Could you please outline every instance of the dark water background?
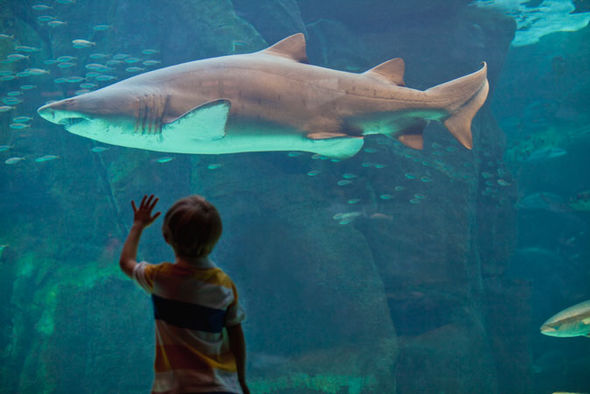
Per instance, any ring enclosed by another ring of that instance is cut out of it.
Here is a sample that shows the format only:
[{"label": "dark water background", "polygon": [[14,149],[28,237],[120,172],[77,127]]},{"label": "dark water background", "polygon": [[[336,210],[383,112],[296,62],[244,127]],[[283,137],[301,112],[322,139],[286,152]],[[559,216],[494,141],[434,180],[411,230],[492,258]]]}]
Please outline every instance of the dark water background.
[{"label": "dark water background", "polygon": [[[212,258],[235,279],[247,312],[248,376],[254,393],[541,393],[590,391],[590,338],[551,338],[538,333],[541,323],[561,309],[590,298],[589,238],[590,142],[590,27],[523,40],[536,26],[521,13],[547,11],[556,1],[523,2],[519,10],[472,5],[468,0],[323,1],[303,0],[87,0],[65,1],[1,0],[0,33],[15,37],[0,37],[0,88],[3,104],[15,107],[0,113],[0,269],[0,393],[145,393],[151,386],[154,339],[150,300],[118,270],[118,255],[132,219],[129,201],[149,192],[159,195],[162,210],[187,193],[202,193],[220,209],[225,232]],[[35,109],[49,100],[72,96],[84,82],[92,90],[136,74],[127,67],[157,68],[197,59],[259,50],[295,32],[305,32],[310,63],[359,73],[397,55],[406,61],[406,85],[421,90],[476,70],[484,59],[489,64],[490,96],[473,122],[474,150],[462,148],[441,125],[431,123],[425,131],[425,150],[415,152],[383,136],[368,137],[363,151],[351,159],[335,162],[306,153],[295,155],[282,152],[206,156],[167,154],[103,145],[71,134],[37,116]],[[159,221],[144,233],[139,257],[155,262],[174,258],[160,236]],[[120,59],[109,82],[88,75],[87,64]],[[576,0],[574,13],[564,16],[584,19],[589,7],[585,0]],[[95,42],[91,48],[72,48],[74,38]],[[27,67],[50,71],[33,76]],[[33,119],[15,123],[16,116],[28,116]],[[76,57],[49,64],[63,55]]]}]

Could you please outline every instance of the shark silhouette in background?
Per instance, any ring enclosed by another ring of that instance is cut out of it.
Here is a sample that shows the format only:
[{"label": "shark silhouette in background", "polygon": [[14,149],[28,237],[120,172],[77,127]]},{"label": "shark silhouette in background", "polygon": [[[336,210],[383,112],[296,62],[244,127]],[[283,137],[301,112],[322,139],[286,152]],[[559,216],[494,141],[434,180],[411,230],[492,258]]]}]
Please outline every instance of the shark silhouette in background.
[{"label": "shark silhouette in background", "polygon": [[38,113],[48,121],[64,126],[69,132],[110,144],[163,152],[210,154],[263,151],[308,151],[335,158],[349,158],[361,150],[366,134],[384,134],[396,138],[406,145],[416,149],[423,149],[422,131],[429,120],[440,120],[460,143],[468,149],[472,148],[471,121],[486,99],[489,89],[486,64],[478,71],[423,91],[405,87],[403,79],[405,65],[401,57],[389,60],[363,73],[344,72],[307,64],[304,35],[299,32],[264,50],[248,54],[232,55],[189,62],[156,70],[135,76],[98,90],[45,105],[38,109]]}]

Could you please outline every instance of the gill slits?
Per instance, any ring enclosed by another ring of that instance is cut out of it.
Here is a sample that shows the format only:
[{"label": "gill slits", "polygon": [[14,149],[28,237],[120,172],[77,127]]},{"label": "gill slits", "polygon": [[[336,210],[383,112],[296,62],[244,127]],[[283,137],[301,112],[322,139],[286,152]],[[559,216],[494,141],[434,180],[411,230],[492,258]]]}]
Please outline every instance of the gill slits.
[{"label": "gill slits", "polygon": [[135,116],[135,132],[150,135],[161,135],[164,115],[166,112],[170,99],[169,95],[164,96],[155,94],[147,94],[138,98]]}]

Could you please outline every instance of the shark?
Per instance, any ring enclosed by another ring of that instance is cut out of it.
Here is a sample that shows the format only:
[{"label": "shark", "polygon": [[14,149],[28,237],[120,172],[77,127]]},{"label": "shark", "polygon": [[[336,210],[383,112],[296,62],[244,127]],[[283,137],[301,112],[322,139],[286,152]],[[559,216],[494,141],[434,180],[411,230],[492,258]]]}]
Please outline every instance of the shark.
[{"label": "shark", "polygon": [[473,148],[471,125],[473,118],[486,100],[489,88],[486,62],[478,71],[422,91],[406,87],[404,80],[405,62],[400,58],[394,58],[362,73],[346,72],[308,64],[305,36],[298,32],[265,49],[256,52],[203,59],[162,68],[134,76],[97,90],[44,105],[38,109],[38,114],[46,120],[62,126],[71,133],[109,144],[162,152],[197,154],[217,154],[271,151],[303,151],[340,159],[352,157],[362,148],[366,136],[376,134],[387,135],[414,149],[423,149],[423,130],[430,120],[442,122],[453,136],[467,149]]}]

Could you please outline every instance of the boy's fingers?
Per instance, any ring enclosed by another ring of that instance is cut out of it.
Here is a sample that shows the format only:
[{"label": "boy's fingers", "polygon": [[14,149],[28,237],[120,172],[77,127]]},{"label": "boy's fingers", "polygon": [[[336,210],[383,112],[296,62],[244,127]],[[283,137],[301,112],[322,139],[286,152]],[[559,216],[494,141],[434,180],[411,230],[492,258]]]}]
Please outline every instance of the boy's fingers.
[{"label": "boy's fingers", "polygon": [[134,201],[132,199],[131,204],[134,212],[138,211],[137,210],[137,208]]},{"label": "boy's fingers", "polygon": [[147,195],[144,195],[141,201],[140,206],[141,207],[145,205],[145,200],[146,202]]},{"label": "boy's fingers", "polygon": [[152,221],[154,221],[160,216],[161,212],[157,212],[152,218]]},{"label": "boy's fingers", "polygon": [[150,208],[150,210],[153,209],[159,200],[159,198],[155,198],[155,199],[151,205]]}]

